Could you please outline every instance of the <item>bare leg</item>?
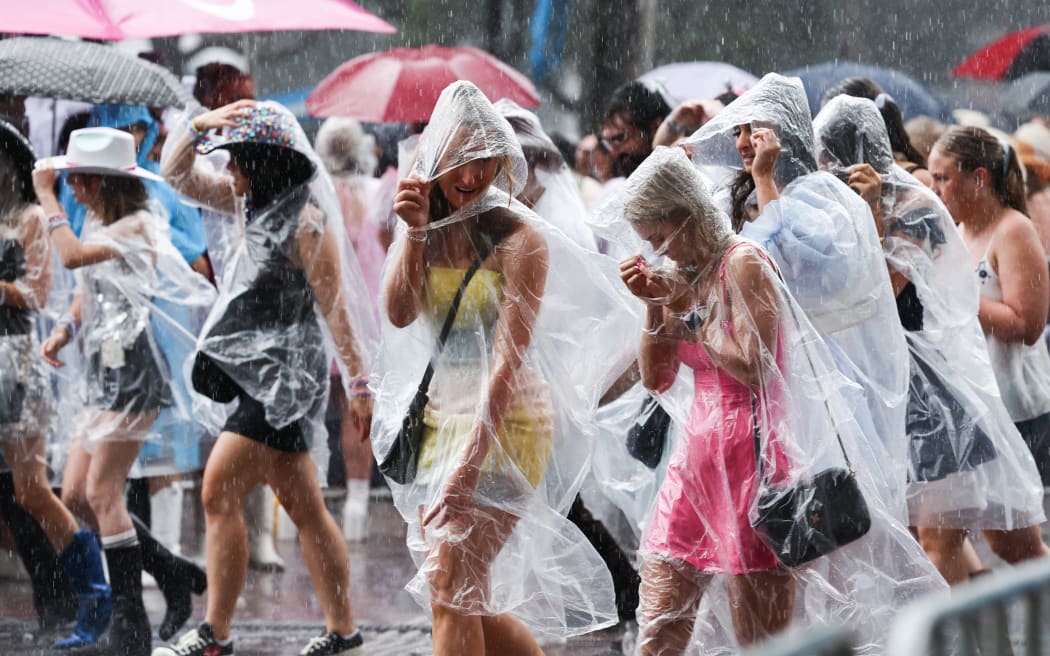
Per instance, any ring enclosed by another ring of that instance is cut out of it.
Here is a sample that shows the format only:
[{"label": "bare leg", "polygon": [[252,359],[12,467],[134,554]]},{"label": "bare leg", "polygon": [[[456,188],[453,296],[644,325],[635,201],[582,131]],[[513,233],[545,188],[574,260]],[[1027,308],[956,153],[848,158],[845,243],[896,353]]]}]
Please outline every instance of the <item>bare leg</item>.
[{"label": "bare leg", "polygon": [[16,500],[41,526],[57,553],[61,553],[72,541],[78,527],[75,518],[50,489],[44,457],[45,441],[41,438],[24,438],[19,444],[4,442],[4,452],[8,463],[12,471]]},{"label": "bare leg", "polygon": [[244,499],[251,490],[264,481],[270,459],[264,451],[267,447],[246,437],[231,432],[222,432],[207,461],[202,489],[202,502],[206,516],[206,533],[208,590],[206,620],[212,627],[217,638],[223,640],[229,638],[231,623],[237,600],[244,585],[248,566],[247,529],[243,513]]},{"label": "bare leg", "polygon": [[110,536],[134,530],[134,526],[126,508],[123,491],[127,476],[141,448],[141,442],[137,441],[109,440],[101,439],[95,447],[95,452],[91,458],[87,478],[86,490],[89,503],[98,521],[100,536]]},{"label": "bare leg", "polygon": [[81,440],[75,440],[69,452],[63,475],[61,495],[61,501],[70,510],[74,516],[79,517],[95,530],[98,531],[98,522],[87,500],[86,482],[91,459],[91,455],[86,451]]},{"label": "bare leg", "polygon": [[[943,529],[919,527],[918,531],[920,544],[930,559],[947,582],[952,585],[968,581],[971,573],[981,568],[979,561],[975,564],[969,557],[964,545],[967,541],[966,534],[963,529]],[[977,557],[970,549],[972,556]]]},{"label": "bare leg", "polygon": [[458,540],[437,542],[428,556],[426,566],[431,589],[433,624],[432,632],[435,656],[461,655],[466,656],[482,656],[486,654],[536,656],[542,656],[542,651],[523,623],[508,615],[489,616],[477,614],[484,609],[489,589],[489,576],[491,565],[511,534],[516,523],[515,516],[493,508],[476,508],[462,516],[459,526],[448,524],[448,531]]},{"label": "bare leg", "polygon": [[658,557],[646,557],[641,570],[640,602],[637,615],[639,626],[638,648],[641,656],[676,656],[685,653],[692,635],[697,609],[710,577],[683,563],[673,563]]},{"label": "bare leg", "polygon": [[325,507],[314,463],[309,453],[292,454],[271,450],[271,464],[267,472],[267,481],[274,489],[281,503],[297,527],[305,561],[325,615],[327,631],[346,635],[355,632],[349,597],[349,563],[347,546],[336,523]]},{"label": "bare leg", "polygon": [[749,646],[785,629],[789,624],[793,614],[795,594],[795,581],[790,573],[782,570],[769,570],[742,575],[733,576],[729,582],[728,588],[733,620],[738,642],[741,647]]},{"label": "bare leg", "polygon": [[994,553],[1008,563],[1015,564],[1025,560],[1042,557],[1050,554],[1047,545],[1043,542],[1039,525],[1009,531],[993,530],[986,530],[982,532]]}]

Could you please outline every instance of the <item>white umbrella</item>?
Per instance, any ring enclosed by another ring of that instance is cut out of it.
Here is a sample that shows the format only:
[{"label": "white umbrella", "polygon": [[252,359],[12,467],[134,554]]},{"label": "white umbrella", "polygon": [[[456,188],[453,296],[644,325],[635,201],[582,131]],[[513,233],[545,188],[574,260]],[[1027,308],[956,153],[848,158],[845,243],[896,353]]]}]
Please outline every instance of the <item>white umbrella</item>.
[{"label": "white umbrella", "polygon": [[713,98],[723,93],[729,88],[749,88],[758,81],[757,77],[741,69],[727,63],[707,61],[698,61],[667,64],[654,69],[641,76],[638,80],[660,87],[672,104],[676,105],[689,100],[703,100]]}]

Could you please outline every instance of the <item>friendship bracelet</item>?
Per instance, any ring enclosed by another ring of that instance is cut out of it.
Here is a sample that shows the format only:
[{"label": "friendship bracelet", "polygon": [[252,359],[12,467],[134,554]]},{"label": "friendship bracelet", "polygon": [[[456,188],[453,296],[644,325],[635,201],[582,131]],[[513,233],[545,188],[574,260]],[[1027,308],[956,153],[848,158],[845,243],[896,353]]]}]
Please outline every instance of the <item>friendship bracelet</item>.
[{"label": "friendship bracelet", "polygon": [[66,215],[62,213],[52,215],[47,218],[47,229],[48,235],[52,234],[54,230],[64,225],[69,226],[70,224]]},{"label": "friendship bracelet", "polygon": [[193,137],[196,142],[201,142],[207,135],[207,130],[201,131],[196,125],[195,121],[196,117],[190,120],[188,124],[188,128],[190,133]]},{"label": "friendship bracelet", "polygon": [[373,394],[371,390],[365,388],[362,390],[353,390],[351,393],[351,398],[365,399],[372,398]]},{"label": "friendship bracelet", "polygon": [[364,388],[368,387],[369,380],[369,376],[365,375],[366,376],[359,376],[351,379],[349,386],[351,389]]}]

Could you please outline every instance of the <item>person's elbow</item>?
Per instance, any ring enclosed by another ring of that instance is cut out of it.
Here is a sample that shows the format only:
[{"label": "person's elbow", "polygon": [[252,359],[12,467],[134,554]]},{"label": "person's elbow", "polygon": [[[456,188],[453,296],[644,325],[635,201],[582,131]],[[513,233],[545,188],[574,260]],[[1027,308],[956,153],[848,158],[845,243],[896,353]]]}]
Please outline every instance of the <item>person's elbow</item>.
[{"label": "person's elbow", "polygon": [[675,373],[670,367],[662,366],[648,366],[641,368],[641,380],[644,387],[651,392],[659,394],[666,392],[672,386],[675,379]]}]

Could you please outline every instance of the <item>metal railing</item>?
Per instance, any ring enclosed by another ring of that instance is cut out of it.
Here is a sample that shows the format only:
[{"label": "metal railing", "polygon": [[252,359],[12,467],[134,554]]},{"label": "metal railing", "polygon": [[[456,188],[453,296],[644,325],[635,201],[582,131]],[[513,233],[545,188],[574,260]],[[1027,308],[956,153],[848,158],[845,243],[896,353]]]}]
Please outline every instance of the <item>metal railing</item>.
[{"label": "metal railing", "polygon": [[785,634],[746,652],[746,656],[853,656],[854,652],[852,644],[851,634],[846,628],[828,626],[789,630]]},{"label": "metal railing", "polygon": [[[966,585],[954,588],[950,594],[937,595],[917,601],[901,610],[893,626],[887,653],[896,656],[980,655],[985,656],[1043,656],[1050,653],[1050,639],[1046,634],[1050,629],[1050,559],[1040,559],[1014,568],[998,570],[994,574]],[[1011,642],[1011,615],[1022,628]]]}]

